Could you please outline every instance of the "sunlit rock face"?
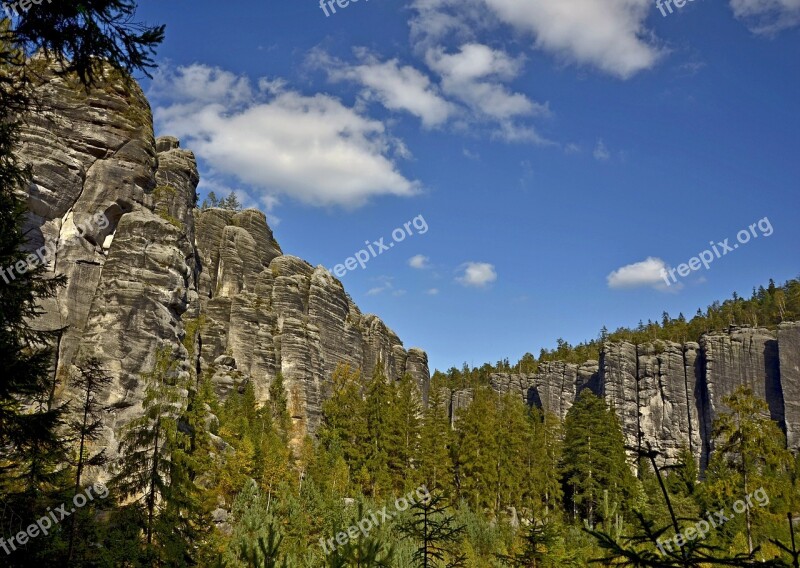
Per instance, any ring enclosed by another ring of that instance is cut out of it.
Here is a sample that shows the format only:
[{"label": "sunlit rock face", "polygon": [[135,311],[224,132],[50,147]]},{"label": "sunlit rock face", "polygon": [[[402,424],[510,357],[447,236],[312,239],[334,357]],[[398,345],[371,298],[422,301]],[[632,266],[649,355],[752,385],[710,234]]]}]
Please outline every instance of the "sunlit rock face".
[{"label": "sunlit rock face", "polygon": [[55,375],[59,380],[59,396],[69,397],[69,377],[77,362],[96,355],[115,380],[104,396],[108,405],[105,441],[113,455],[120,427],[140,412],[144,392],[142,374],[153,370],[157,350],[168,349],[178,361],[178,373],[193,380],[207,372],[222,396],[250,381],[263,402],[278,371],[285,376],[297,440],[319,426],[321,404],[330,391],[331,373],[342,362],[360,368],[367,377],[379,363],[392,381],[409,372],[425,395],[429,379],[427,355],[419,349],[406,350],[398,337],[376,316],[362,314],[338,281],[324,269],[283,253],[261,211],[197,210],[195,192],[199,179],[195,156],[172,137],[155,138],[149,104],[139,86],[113,74],[102,85],[86,93],[67,79],[44,69],[37,91],[41,106],[25,123],[18,156],[32,167],[33,177],[28,189],[30,250],[61,238],[59,252],[47,263],[48,275],[65,274],[69,281],[56,297],[44,303],[45,314],[35,324],[44,329],[64,329],[56,347]]}]

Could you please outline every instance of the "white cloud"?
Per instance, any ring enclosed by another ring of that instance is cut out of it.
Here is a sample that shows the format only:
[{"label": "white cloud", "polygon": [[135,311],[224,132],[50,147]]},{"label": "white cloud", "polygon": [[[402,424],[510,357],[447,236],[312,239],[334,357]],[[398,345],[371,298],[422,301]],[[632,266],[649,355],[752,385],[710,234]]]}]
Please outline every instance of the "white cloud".
[{"label": "white cloud", "polygon": [[468,262],[461,266],[462,273],[461,276],[457,277],[456,281],[465,286],[478,287],[484,287],[496,280],[497,276],[495,268],[492,264],[481,262]]},{"label": "white cloud", "polygon": [[653,9],[651,0],[557,0],[415,0],[413,6],[417,13],[412,20],[412,40],[424,49],[441,44],[446,37],[473,38],[480,32],[492,30],[501,22],[533,38],[535,47],[553,54],[567,61],[592,66],[606,73],[622,78],[626,78],[654,66],[663,53],[645,24],[648,14]]},{"label": "white cloud", "polygon": [[610,157],[610,153],[607,148],[602,139],[598,139],[597,143],[593,152],[594,158],[599,161],[607,161]]},{"label": "white cloud", "polygon": [[399,171],[392,154],[408,155],[404,145],[389,135],[381,122],[362,115],[358,110],[345,106],[336,98],[321,94],[309,96],[285,89],[285,84],[278,80],[260,80],[258,91],[252,88],[249,80],[220,69],[197,64],[172,71],[163,69],[155,78],[153,92],[160,104],[153,113],[160,130],[181,138],[216,174],[231,176],[269,196],[285,195],[308,204],[325,206],[329,205],[360,206],[372,197],[381,195],[412,196],[420,190],[420,183],[405,178]]},{"label": "white cloud", "polygon": [[607,73],[623,78],[627,78],[654,65],[660,54],[644,25],[648,12],[652,10],[652,0],[607,0],[601,3],[594,0],[560,0],[556,2],[548,0],[485,0],[486,4],[504,22],[519,30],[532,34],[537,47],[562,56],[578,63],[591,65]]},{"label": "white cloud", "polygon": [[440,48],[430,50],[426,55],[427,64],[441,76],[443,90],[450,95],[456,97],[474,111],[496,119],[503,120],[526,115],[548,115],[549,111],[546,105],[533,102],[524,94],[511,92],[501,83],[517,77],[523,64],[522,60],[512,58],[506,53],[481,44],[472,43],[463,45],[457,53],[446,53]]},{"label": "white cloud", "polygon": [[428,295],[438,295],[439,293],[439,289],[435,288],[430,288],[432,289],[428,289],[425,293]]},{"label": "white cloud", "polygon": [[752,31],[759,34],[772,35],[786,29],[800,24],[800,0],[731,0],[730,5],[736,17],[746,22]]},{"label": "white cloud", "polygon": [[524,117],[549,116],[549,106],[533,101],[524,94],[512,91],[504,84],[518,76],[524,64],[523,58],[514,58],[504,51],[478,43],[468,43],[461,46],[457,52],[449,53],[440,47],[432,48],[427,51],[425,57],[427,65],[440,76],[442,92],[458,100],[468,108],[475,120],[495,122],[497,126],[492,136],[511,142],[523,142],[546,143],[530,125],[518,125],[515,120]]},{"label": "white cloud", "polygon": [[608,286],[611,288],[631,288],[649,286],[661,289],[665,288],[667,285],[662,275],[668,270],[668,267],[662,259],[655,257],[648,257],[646,260],[624,266],[610,273],[607,277]]},{"label": "white cloud", "polygon": [[429,263],[430,259],[426,256],[419,254],[410,258],[408,262],[409,266],[416,269],[424,269],[429,268],[430,264]]},{"label": "white cloud", "polygon": [[312,56],[312,61],[324,66],[332,80],[337,81],[350,80],[363,86],[362,97],[368,100],[376,99],[389,110],[408,112],[420,118],[425,127],[433,127],[445,123],[456,110],[453,105],[440,96],[438,89],[424,73],[409,65],[401,66],[396,58],[382,63],[375,57],[360,50],[362,63],[355,65],[349,65],[318,53]]}]

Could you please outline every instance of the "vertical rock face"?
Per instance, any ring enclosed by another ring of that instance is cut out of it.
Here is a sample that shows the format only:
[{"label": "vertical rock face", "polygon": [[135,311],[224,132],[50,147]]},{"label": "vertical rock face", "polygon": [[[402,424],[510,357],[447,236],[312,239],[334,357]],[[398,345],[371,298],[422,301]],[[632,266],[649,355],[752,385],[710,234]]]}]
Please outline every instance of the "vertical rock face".
[{"label": "vertical rock face", "polygon": [[777,340],[775,332],[759,329],[735,329],[727,334],[714,334],[703,336],[700,344],[704,352],[706,385],[708,396],[708,414],[712,421],[722,408],[722,399],[730,394],[739,386],[746,386],[752,389],[755,395],[767,402],[771,418],[785,428],[784,402],[780,378],[780,369]]},{"label": "vertical rock face", "polygon": [[[780,324],[777,333],[765,329],[733,328],[727,332],[704,335],[700,343],[690,342],[684,344],[662,341],[636,345],[629,343],[605,343],[602,348],[600,362],[589,361],[580,366],[559,362],[542,363],[537,374],[494,374],[489,382],[496,392],[516,392],[524,400],[556,415],[563,419],[582,389],[587,388],[604,397],[617,413],[627,446],[636,448],[650,445],[661,453],[667,463],[675,462],[682,447],[689,449],[701,466],[706,466],[713,444],[711,437],[713,420],[726,408],[722,400],[742,385],[750,387],[755,395],[768,403],[770,417],[785,430],[789,449],[800,450],[800,322]],[[469,403],[459,397],[457,407]]]},{"label": "vertical rock face", "polygon": [[698,406],[695,396],[696,376],[686,374],[686,349],[682,344],[671,342],[657,341],[651,344],[640,345],[637,349],[638,361],[638,387],[639,423],[641,443],[649,443],[669,459],[676,458],[682,445],[693,452],[701,447]]},{"label": "vertical rock face", "polygon": [[609,404],[616,410],[627,445],[638,446],[641,440],[639,418],[638,361],[636,346],[626,342],[621,343],[607,343],[603,345],[600,361],[600,394],[604,396]]},{"label": "vertical rock face", "polygon": [[[391,380],[409,372],[425,395],[429,379],[427,356],[421,349],[406,350],[398,337],[375,315],[363,315],[337,280],[324,269],[283,253],[261,211],[195,210],[198,173],[194,156],[173,137],[154,138],[149,106],[139,86],[111,75],[109,80],[87,94],[66,79],[44,70],[45,79],[37,90],[43,110],[30,118],[22,135],[20,158],[32,166],[33,180],[28,189],[30,250],[61,238],[63,244],[48,266],[49,273],[67,275],[69,284],[43,306],[46,314],[35,323],[45,329],[64,329],[57,347],[56,373],[66,387],[73,364],[88,356],[96,356],[115,379],[105,396],[112,410],[105,426],[111,447],[121,425],[140,412],[143,393],[142,374],[153,370],[157,349],[168,349],[176,356],[181,374],[194,377],[207,370],[222,394],[244,381],[251,381],[261,401],[267,399],[269,386],[279,371],[284,375],[298,436],[318,427],[321,403],[328,394],[330,375],[339,363],[347,363],[369,374],[380,363]],[[92,219],[106,218],[102,227]]]},{"label": "vertical rock face", "polygon": [[780,382],[782,389],[784,405],[784,414],[788,445],[794,448],[800,448],[800,322],[782,323],[778,329],[778,341]]}]

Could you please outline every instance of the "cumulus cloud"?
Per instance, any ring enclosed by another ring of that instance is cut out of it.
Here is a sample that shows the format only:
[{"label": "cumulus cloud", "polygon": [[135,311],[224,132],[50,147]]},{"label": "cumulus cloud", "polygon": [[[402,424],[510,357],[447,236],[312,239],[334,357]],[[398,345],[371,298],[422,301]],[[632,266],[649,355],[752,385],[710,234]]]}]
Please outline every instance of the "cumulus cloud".
[{"label": "cumulus cloud", "polygon": [[363,87],[362,97],[368,100],[376,100],[389,110],[407,112],[420,118],[424,127],[434,127],[445,123],[456,110],[454,106],[439,94],[438,89],[424,73],[409,65],[401,65],[397,59],[381,62],[374,56],[360,50],[361,63],[351,65],[318,52],[312,53],[311,61],[326,69],[331,80],[336,81],[352,81]]},{"label": "cumulus cloud", "polygon": [[449,123],[465,127],[481,124],[492,124],[491,136],[510,142],[548,143],[531,125],[520,123],[518,119],[549,115],[548,105],[534,102],[524,94],[514,92],[505,84],[518,76],[524,64],[524,57],[513,57],[504,51],[473,42],[462,45],[458,51],[449,52],[441,47],[433,47],[422,54],[433,76],[410,65],[401,65],[397,59],[382,61],[362,47],[354,50],[359,63],[349,64],[320,50],[313,50],[307,61],[314,67],[324,69],[331,81],[349,81],[361,86],[360,97],[362,101],[377,101],[389,110],[408,112],[420,118],[424,127],[438,127]]},{"label": "cumulus cloud", "polygon": [[408,262],[409,266],[416,269],[424,269],[429,268],[430,264],[429,263],[430,259],[426,256],[419,254],[410,258]]},{"label": "cumulus cloud", "polygon": [[730,5],[735,17],[745,22],[753,32],[766,35],[772,35],[794,26],[800,25],[800,0],[731,0]]},{"label": "cumulus cloud", "polygon": [[607,277],[608,286],[611,288],[630,288],[650,286],[661,289],[666,286],[663,276],[668,267],[662,259],[655,257],[649,257],[645,260],[624,266],[610,273]]},{"label": "cumulus cloud", "polygon": [[181,138],[213,170],[213,174],[230,176],[268,196],[284,195],[312,205],[338,205],[356,207],[379,195],[412,196],[420,190],[420,183],[406,178],[399,170],[394,157],[409,154],[404,145],[387,133],[385,125],[327,95],[319,94],[309,96],[287,89],[283,81],[262,79],[254,89],[250,80],[220,69],[196,64],[186,67],[160,71],[154,79],[153,95],[157,102],[154,117],[160,129]]},{"label": "cumulus cloud", "polygon": [[438,295],[439,293],[439,289],[435,288],[430,288],[432,289],[428,289],[425,293],[428,295]]},{"label": "cumulus cloud", "polygon": [[533,39],[533,45],[566,61],[594,67],[605,73],[625,79],[654,66],[662,55],[662,51],[645,25],[646,18],[652,9],[652,0],[608,0],[604,2],[593,0],[447,0],[415,0],[413,6],[417,13],[412,22],[412,38],[419,44],[427,48],[443,41],[445,37],[468,37],[476,35],[473,30],[487,30],[498,24],[505,24]]},{"label": "cumulus cloud", "polygon": [[504,22],[533,36],[537,47],[578,63],[591,65],[607,73],[623,78],[627,78],[654,65],[660,56],[659,49],[654,46],[644,24],[652,5],[651,0],[608,0],[604,2],[593,0],[561,0],[554,2],[547,0],[485,0],[486,4]]},{"label": "cumulus cloud", "polygon": [[495,268],[492,264],[483,262],[467,262],[460,268],[461,274],[455,280],[464,286],[483,288],[496,280],[497,276]]},{"label": "cumulus cloud", "polygon": [[427,65],[439,75],[443,92],[456,99],[468,108],[472,115],[480,120],[494,121],[499,125],[493,135],[511,142],[529,141],[536,142],[545,142],[530,125],[519,125],[515,120],[524,117],[546,116],[550,114],[548,105],[533,101],[524,94],[512,91],[504,84],[518,76],[524,64],[524,58],[515,58],[504,51],[478,43],[466,43],[453,53],[438,47],[429,49],[425,56]]}]

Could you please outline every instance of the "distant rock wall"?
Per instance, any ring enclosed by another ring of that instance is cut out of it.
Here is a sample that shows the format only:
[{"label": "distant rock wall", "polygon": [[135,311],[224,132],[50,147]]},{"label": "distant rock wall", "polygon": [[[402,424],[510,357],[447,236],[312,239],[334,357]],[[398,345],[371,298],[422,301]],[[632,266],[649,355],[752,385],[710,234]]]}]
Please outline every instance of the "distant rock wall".
[{"label": "distant rock wall", "polygon": [[[250,380],[261,402],[267,399],[269,386],[279,371],[284,375],[297,437],[318,428],[322,402],[330,391],[330,376],[338,364],[346,362],[369,376],[381,361],[390,380],[410,372],[425,397],[429,380],[427,356],[421,349],[405,349],[399,338],[376,316],[362,314],[337,279],[320,266],[316,268],[298,258],[283,254],[261,211],[197,210],[195,206],[198,172],[194,156],[171,137],[154,138],[149,102],[137,85],[113,78],[87,94],[64,77],[45,72],[46,79],[37,89],[42,108],[26,121],[19,157],[32,166],[33,178],[27,193],[31,250],[60,237],[66,245],[48,267],[49,274],[66,274],[69,284],[43,306],[46,314],[35,324],[45,329],[64,329],[58,344],[54,371],[61,380],[60,396],[69,397],[68,377],[75,363],[88,356],[96,356],[115,379],[105,396],[109,408],[105,440],[113,453],[120,426],[141,412],[143,393],[141,374],[152,370],[159,347],[173,351],[186,378],[208,371],[221,395]],[[110,219],[106,229],[93,228],[80,236],[75,226],[102,212]]]},{"label": "distant rock wall", "polygon": [[[699,343],[691,342],[683,344],[661,341],[637,345],[624,342],[603,344],[600,361],[590,361],[580,366],[561,362],[542,363],[537,374],[493,374],[490,380],[491,387],[499,393],[517,392],[524,401],[553,413],[563,419],[582,389],[587,388],[604,397],[616,411],[628,446],[643,447],[649,443],[666,457],[666,462],[674,462],[683,445],[691,451],[701,466],[705,466],[713,446],[711,427],[715,418],[725,409],[722,399],[743,385],[750,387],[757,396],[767,402],[770,416],[786,431],[788,447],[796,451],[800,450],[800,322],[782,324],[776,332],[757,328],[733,328],[727,332],[704,335]],[[457,390],[452,396],[454,411],[468,404],[469,393]]]}]

